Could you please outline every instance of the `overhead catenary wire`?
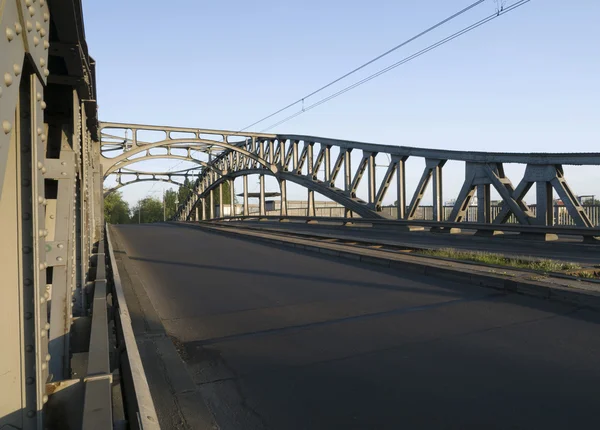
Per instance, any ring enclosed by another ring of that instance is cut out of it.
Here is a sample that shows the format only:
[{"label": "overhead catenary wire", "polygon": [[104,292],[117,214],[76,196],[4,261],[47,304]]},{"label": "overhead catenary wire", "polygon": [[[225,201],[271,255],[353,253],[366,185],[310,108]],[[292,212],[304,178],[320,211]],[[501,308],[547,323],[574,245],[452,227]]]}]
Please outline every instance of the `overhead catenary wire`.
[{"label": "overhead catenary wire", "polygon": [[302,103],[303,111],[305,99],[311,97],[368,66],[386,56],[401,48],[441,26],[465,13],[487,0],[478,0],[459,11],[412,37],[406,40],[374,58],[332,81],[303,97],[293,102],[271,114],[266,116],[238,131],[244,131],[300,103]]},{"label": "overhead catenary wire", "polygon": [[367,77],[348,86],[329,96],[314,103],[270,126],[260,131],[265,132],[290,120],[335,98],[381,75],[422,55],[459,37],[527,3],[532,0],[520,0],[500,10],[460,30],[445,38],[440,40],[417,52],[377,72],[372,74]]}]

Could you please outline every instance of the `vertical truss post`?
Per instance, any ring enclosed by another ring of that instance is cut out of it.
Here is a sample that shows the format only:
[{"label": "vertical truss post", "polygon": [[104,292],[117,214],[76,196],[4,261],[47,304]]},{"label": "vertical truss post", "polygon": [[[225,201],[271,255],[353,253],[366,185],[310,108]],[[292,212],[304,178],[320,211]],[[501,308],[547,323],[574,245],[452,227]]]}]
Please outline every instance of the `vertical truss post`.
[{"label": "vertical truss post", "polygon": [[215,214],[214,195],[214,188],[210,190],[209,195],[210,193],[209,200],[209,219],[211,219],[211,220],[215,218]]},{"label": "vertical truss post", "polygon": [[442,190],[442,167],[445,162],[440,162],[433,167],[433,215],[434,221],[440,222],[445,219]]},{"label": "vertical truss post", "polygon": [[551,183],[546,181],[538,181],[536,184],[536,204],[537,208],[536,215],[536,224],[546,226],[550,226],[554,225],[552,192],[553,192]]},{"label": "vertical truss post", "polygon": [[[345,147],[344,152],[344,191],[349,195],[351,191],[352,184],[351,171],[351,149]],[[352,216],[352,212],[346,207],[344,211],[344,217],[348,218]]]},{"label": "vertical truss post", "polygon": [[265,180],[264,175],[261,174],[259,179],[260,181],[260,194],[259,211],[259,215],[261,216],[265,216]]},{"label": "vertical truss post", "polygon": [[224,216],[224,209],[223,190],[224,182],[221,182],[219,185],[219,218],[223,218]]},{"label": "vertical truss post", "polygon": [[397,179],[397,219],[404,219],[406,211],[406,191],[405,168],[405,159],[403,158],[398,161],[396,169],[397,169],[396,175]]},{"label": "vertical truss post", "polygon": [[279,179],[280,193],[280,215],[283,216],[287,216],[287,193],[286,180],[284,179]]},{"label": "vertical truss post", "polygon": [[[54,209],[51,213],[47,210],[46,221],[50,231],[46,248],[49,255],[49,264],[53,266],[51,302],[51,315],[49,339],[49,351],[52,358],[50,364],[50,370],[55,380],[69,379],[69,336],[72,314],[72,301],[75,266],[74,255],[74,249],[75,243],[73,235],[75,221],[74,217],[75,191],[75,157],[72,148],[73,141],[72,124],[61,125],[50,127],[48,134],[49,142],[57,145],[60,149],[60,159],[46,159],[48,178],[57,180],[57,194],[55,200],[50,200]],[[52,206],[48,204],[47,209]]]},{"label": "vertical truss post", "polygon": [[331,147],[332,146],[328,145],[325,147],[324,158],[324,170],[325,168],[324,176],[324,180],[327,185],[330,186],[331,176],[331,158],[330,151]]},{"label": "vertical truss post", "polygon": [[[314,142],[306,142],[307,158],[307,174],[311,179],[314,178],[315,174],[313,170],[314,164],[313,156]],[[315,212],[314,191],[308,188],[307,207],[307,216],[311,217],[315,217]]]},{"label": "vertical truss post", "polygon": [[491,205],[490,184],[478,184],[477,187],[477,223],[491,223]]},{"label": "vertical truss post", "polygon": [[248,198],[248,176],[244,174],[243,179],[243,212],[244,217],[249,215]]},{"label": "vertical truss post", "polygon": [[376,196],[376,168],[375,163],[376,153],[371,153],[367,156],[368,178],[368,202],[370,206],[374,209],[374,205]]},{"label": "vertical truss post", "polygon": [[230,204],[230,216],[232,217],[236,215],[235,212],[235,199],[234,180],[233,178],[229,180],[229,184]]}]

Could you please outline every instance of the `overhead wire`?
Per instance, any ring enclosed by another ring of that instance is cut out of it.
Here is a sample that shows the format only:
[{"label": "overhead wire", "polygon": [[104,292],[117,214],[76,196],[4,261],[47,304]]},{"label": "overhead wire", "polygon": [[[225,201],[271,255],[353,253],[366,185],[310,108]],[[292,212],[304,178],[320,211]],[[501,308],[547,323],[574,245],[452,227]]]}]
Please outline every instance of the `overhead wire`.
[{"label": "overhead wire", "polygon": [[290,120],[355,88],[385,73],[451,41],[521,6],[532,0],[520,0],[492,14],[460,30],[445,38],[440,40],[417,52],[377,72],[372,74],[367,77],[348,86],[329,96],[314,103],[268,127],[260,131],[265,132]]},{"label": "overhead wire", "polygon": [[487,0],[478,0],[425,30],[397,45],[347,73],[332,81],[312,92],[280,109],[273,113],[264,117],[257,121],[243,128],[239,131],[244,131],[290,108],[297,104],[301,103],[304,105],[305,99],[309,98],[326,89],[338,82],[359,71],[373,63],[390,54],[402,47],[410,43],[432,31],[472,9]]}]

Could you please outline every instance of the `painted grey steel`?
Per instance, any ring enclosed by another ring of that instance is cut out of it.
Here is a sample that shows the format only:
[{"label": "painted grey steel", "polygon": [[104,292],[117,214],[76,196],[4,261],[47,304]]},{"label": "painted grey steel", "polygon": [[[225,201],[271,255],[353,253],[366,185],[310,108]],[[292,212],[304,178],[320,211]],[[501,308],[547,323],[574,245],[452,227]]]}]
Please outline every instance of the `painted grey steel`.
[{"label": "painted grey steel", "polygon": [[[185,150],[187,155],[178,157],[200,165],[193,193],[187,202],[182,202],[175,219],[189,220],[195,217],[195,207],[208,197],[208,218],[213,219],[216,213],[210,198],[215,188],[221,189],[223,183],[231,183],[234,178],[258,174],[260,191],[259,215],[266,216],[265,187],[265,175],[276,177],[281,194],[280,215],[287,216],[287,182],[291,181],[307,189],[308,216],[315,216],[315,191],[346,207],[346,217],[381,218],[384,198],[391,186],[396,186],[398,219],[410,220],[414,219],[428,188],[432,184],[434,222],[459,222],[465,220],[465,212],[477,192],[480,203],[478,220],[484,223],[498,225],[498,232],[512,215],[523,225],[554,226],[551,200],[552,192],[557,191],[574,222],[581,227],[593,227],[591,222],[564,177],[563,165],[600,165],[600,154],[495,153],[450,151],[375,144],[310,136],[243,133],[232,131],[115,123],[100,123],[101,146],[105,178],[116,173],[118,182],[124,166],[128,166],[135,179],[129,183],[142,181],[149,172],[136,171],[131,165],[143,160],[161,157],[152,150],[162,150],[165,158],[172,158],[175,150]],[[464,162],[465,174],[464,183],[448,220],[443,206],[443,167],[449,161]],[[423,159],[424,169],[413,196],[406,194],[405,162],[410,157]],[[520,163],[526,166],[524,177],[516,188],[504,172],[505,163]],[[540,207],[535,217],[526,207],[523,197],[535,183]],[[489,193],[492,187],[500,194],[504,207],[501,213],[492,218]],[[138,137],[148,132],[161,133],[163,137],[149,142]],[[367,187],[366,200],[357,197],[359,186],[366,180]],[[388,165],[376,165],[377,154],[386,154]],[[352,166],[351,154],[360,151],[362,155],[360,162]],[[155,179],[171,180],[167,172],[156,173]],[[342,173],[344,188],[336,188],[336,177]],[[209,162],[199,160],[198,153],[208,154]],[[385,167],[383,174],[378,174],[377,167]]]},{"label": "painted grey steel", "polygon": [[[33,429],[56,428],[113,428],[111,369],[109,358],[109,315],[106,299],[108,283],[103,264],[91,265],[90,259],[98,260],[91,250],[102,239],[103,219],[103,171],[98,134],[94,60],[89,55],[85,38],[81,2],[77,0],[6,0],[0,3],[0,177],[0,272],[2,276],[2,300],[0,304],[0,344],[3,350],[0,360],[0,428]],[[91,344],[77,345],[78,354],[89,354],[89,368],[74,374],[72,339],[73,317],[84,320],[88,317],[93,304]],[[96,297],[88,304],[86,296],[95,287]],[[94,280],[89,269],[98,270],[98,279]],[[47,68],[53,64],[58,65],[52,72]],[[86,414],[82,409],[85,396]],[[102,408],[96,407],[101,397]]]}]

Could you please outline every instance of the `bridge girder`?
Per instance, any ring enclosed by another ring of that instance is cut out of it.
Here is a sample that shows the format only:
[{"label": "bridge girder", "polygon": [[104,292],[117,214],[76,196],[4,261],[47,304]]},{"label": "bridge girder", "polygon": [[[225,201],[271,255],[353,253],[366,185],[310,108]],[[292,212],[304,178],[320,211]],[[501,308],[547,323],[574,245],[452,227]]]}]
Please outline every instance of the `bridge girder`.
[{"label": "bridge girder", "polygon": [[[592,226],[591,222],[564,178],[563,165],[600,165],[600,154],[551,154],[467,152],[383,145],[309,136],[244,133],[233,131],[116,123],[100,123],[100,130],[102,138],[101,147],[109,151],[120,149],[124,152],[112,158],[103,157],[103,170],[107,176],[122,167],[144,160],[161,158],[161,154],[152,154],[151,149],[161,148],[166,151],[162,158],[177,158],[193,162],[192,151],[198,151],[208,155],[208,161],[198,161],[202,168],[194,186],[195,191],[181,207],[177,217],[188,220],[199,200],[205,199],[218,186],[237,177],[258,174],[264,191],[264,176],[274,176],[278,181],[281,194],[281,213],[286,212],[286,182],[290,181],[307,189],[309,214],[314,213],[314,192],[319,193],[344,206],[347,216],[354,214],[367,218],[380,218],[384,197],[395,181],[397,218],[410,220],[415,218],[429,184],[433,183],[433,221],[460,221],[465,219],[466,210],[476,194],[482,203],[478,208],[478,219],[484,222],[506,223],[512,217],[521,224],[553,225],[551,206],[552,188],[558,193],[575,223],[580,226]],[[465,178],[458,197],[449,215],[444,212],[442,170],[448,160],[464,162]],[[405,163],[408,158],[420,158],[426,164],[410,201],[406,192]],[[520,163],[526,166],[525,174],[516,188],[504,173],[503,163]],[[539,209],[535,215],[522,200],[533,184],[537,187]],[[499,193],[504,205],[503,210],[493,218],[489,196],[492,189]],[[145,141],[140,134],[145,132],[160,133],[161,137],[155,141]],[[385,154],[387,158],[383,165],[376,164],[377,154]],[[366,198],[358,198],[359,186],[366,187]],[[358,152],[362,156],[354,166],[352,154]],[[177,149],[188,151],[185,156],[172,154]],[[343,186],[336,185],[336,178],[341,174]],[[378,175],[376,167],[384,167],[386,172]],[[118,129],[117,135],[108,133],[110,129]],[[264,210],[264,196],[260,205]],[[131,138],[127,137],[127,131],[131,131]]]}]

